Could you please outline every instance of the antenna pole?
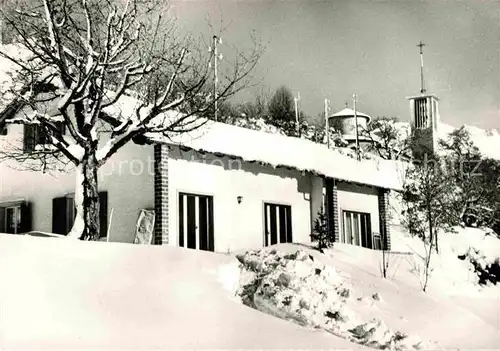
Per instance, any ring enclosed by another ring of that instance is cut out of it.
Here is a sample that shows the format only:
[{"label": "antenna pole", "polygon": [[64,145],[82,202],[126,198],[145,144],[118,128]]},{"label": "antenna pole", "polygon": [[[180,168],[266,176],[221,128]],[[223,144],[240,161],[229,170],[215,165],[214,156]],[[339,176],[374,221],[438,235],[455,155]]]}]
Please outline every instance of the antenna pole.
[{"label": "antenna pole", "polygon": [[217,120],[218,105],[217,86],[218,81],[217,66],[218,54],[217,49],[218,39],[217,35],[213,35],[214,55],[214,88],[213,86],[214,92],[214,118],[216,122]]},{"label": "antenna pole", "polygon": [[296,98],[294,97],[295,110],[296,128],[296,132],[298,137],[300,137],[300,130],[299,119],[298,102],[300,99],[300,94],[299,92]]},{"label": "antenna pole", "polygon": [[359,145],[358,126],[357,110],[356,109],[357,95],[355,94],[353,94],[353,105],[355,121],[355,127],[356,153],[356,158],[359,162],[360,158]]},{"label": "antenna pole", "polygon": [[421,94],[425,94],[426,93],[424,77],[424,70],[423,51],[423,47],[427,44],[424,44],[421,40],[418,45],[416,46],[420,48],[420,58],[421,64],[420,68],[421,80],[421,91],[420,89]]},{"label": "antenna pole", "polygon": [[327,141],[327,147],[329,150],[330,146],[330,140],[329,129],[329,125],[328,112],[329,108],[328,106],[329,100],[325,98],[324,101],[324,106],[325,124],[325,133]]}]

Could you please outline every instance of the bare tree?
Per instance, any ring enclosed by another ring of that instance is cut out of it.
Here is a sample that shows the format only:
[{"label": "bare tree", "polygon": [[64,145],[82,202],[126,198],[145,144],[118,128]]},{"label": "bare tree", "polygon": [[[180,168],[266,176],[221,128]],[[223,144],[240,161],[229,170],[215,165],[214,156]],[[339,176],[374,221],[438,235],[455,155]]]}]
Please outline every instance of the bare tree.
[{"label": "bare tree", "polygon": [[445,172],[442,161],[437,155],[431,155],[423,159],[419,160],[407,170],[403,192],[403,200],[406,204],[407,226],[411,235],[418,236],[423,242],[425,251],[423,275],[421,281],[423,291],[426,291],[430,270],[430,264],[433,251],[439,252],[439,248],[438,231],[452,231],[455,216],[454,212],[456,208],[456,188],[453,182]]},{"label": "bare tree", "polygon": [[374,119],[367,127],[361,129],[360,134],[370,140],[368,151],[375,151],[380,158],[391,160],[397,160],[406,155],[409,154],[410,149],[409,144],[409,136],[404,133],[396,124],[396,118],[391,118],[383,117]]},{"label": "bare tree", "polygon": [[482,159],[479,149],[474,144],[468,131],[463,126],[450,133],[447,138],[439,141],[440,146],[444,152],[449,176],[453,179],[460,191],[460,199],[457,203],[460,207],[458,214],[457,222],[464,221],[466,225],[469,224],[470,216],[471,212],[476,208],[488,205],[488,195],[490,187],[485,185],[481,167]]},{"label": "bare tree", "polygon": [[[18,78],[23,80],[22,89],[14,89],[16,102],[23,105],[24,114],[18,113],[7,122],[40,127],[49,147],[35,150],[42,155],[57,154],[73,164],[76,171],[76,187],[75,196],[76,218],[69,236],[96,241],[99,237],[99,204],[97,171],[113,155],[126,144],[149,133],[160,133],[168,137],[200,127],[207,120],[198,117],[214,105],[214,97],[210,95],[212,75],[208,64],[212,58],[206,47],[202,47],[193,39],[180,36],[162,1],[130,0],[39,0],[31,1],[3,12],[3,20],[15,34],[18,44],[30,53],[28,60],[22,60],[5,52],[0,54],[20,66]],[[255,42],[253,49],[246,53],[236,52],[225,70],[219,70],[219,89],[217,99],[224,100],[248,84],[251,72],[261,55],[261,47]],[[110,131],[104,139],[102,129]],[[60,130],[61,123],[68,132]]]},{"label": "bare tree", "polygon": [[253,101],[249,101],[238,105],[238,108],[241,114],[245,116],[245,118],[255,118],[253,119],[262,118],[268,118],[268,98],[267,93],[261,90],[261,91],[257,92]]}]

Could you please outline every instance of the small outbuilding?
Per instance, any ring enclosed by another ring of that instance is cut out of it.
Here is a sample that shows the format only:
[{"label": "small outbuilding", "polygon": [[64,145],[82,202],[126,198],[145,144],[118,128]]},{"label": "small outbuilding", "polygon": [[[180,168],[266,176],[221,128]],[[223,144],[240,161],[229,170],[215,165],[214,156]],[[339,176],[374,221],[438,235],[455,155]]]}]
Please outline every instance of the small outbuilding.
[{"label": "small outbuilding", "polygon": [[346,107],[342,110],[328,117],[328,124],[339,131],[344,139],[348,142],[348,147],[354,147],[356,143],[356,119],[357,121],[357,128],[358,138],[361,148],[362,146],[373,143],[370,138],[365,136],[365,133],[371,121],[371,117],[366,114]]}]

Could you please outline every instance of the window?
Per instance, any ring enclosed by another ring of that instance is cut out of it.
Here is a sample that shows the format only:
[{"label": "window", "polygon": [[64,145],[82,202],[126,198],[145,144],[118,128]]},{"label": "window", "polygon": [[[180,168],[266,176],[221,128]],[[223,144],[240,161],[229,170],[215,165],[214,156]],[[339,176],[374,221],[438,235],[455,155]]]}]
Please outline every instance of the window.
[{"label": "window", "polygon": [[[49,139],[49,133],[54,133],[49,131],[40,125],[24,125],[24,153],[30,153],[35,151],[37,145],[46,145],[50,144]],[[58,133],[63,134],[65,133],[65,124],[62,122],[56,122],[55,126],[58,131]]]},{"label": "window", "polygon": [[209,251],[214,251],[214,225],[213,202],[213,196],[179,193],[179,246],[194,249]]},{"label": "window", "polygon": [[427,99],[425,98],[414,99],[415,126],[416,129],[424,129],[429,127],[429,113],[427,105]]},{"label": "window", "polygon": [[0,232],[15,234],[25,233],[31,231],[31,204],[28,202],[13,202],[15,203],[0,204]]},{"label": "window", "polygon": [[264,243],[265,246],[273,245],[279,243],[292,243],[292,229],[291,206],[268,203],[264,203],[265,234]]},{"label": "window", "polygon": [[2,125],[4,126],[0,126],[0,136],[6,136],[8,133],[8,129],[7,125]]},{"label": "window", "polygon": [[343,211],[343,230],[341,234],[341,242],[345,243],[364,247],[369,248],[374,248],[373,237],[371,229],[371,217],[369,213],[356,212],[352,211]]},{"label": "window", "polygon": [[[74,203],[74,194],[69,194],[63,197],[54,198],[52,201],[52,232],[56,234],[67,235],[72,228],[76,214],[76,211]],[[99,192],[100,228],[100,237],[105,238],[107,233],[108,225],[107,221],[108,203],[108,195],[106,191]]]}]

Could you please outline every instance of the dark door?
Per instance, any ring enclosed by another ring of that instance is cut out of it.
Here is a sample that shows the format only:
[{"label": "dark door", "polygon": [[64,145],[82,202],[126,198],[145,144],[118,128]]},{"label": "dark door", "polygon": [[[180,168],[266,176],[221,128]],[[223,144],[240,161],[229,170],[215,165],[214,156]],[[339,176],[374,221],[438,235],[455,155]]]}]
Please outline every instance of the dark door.
[{"label": "dark door", "polygon": [[209,251],[214,251],[213,201],[213,196],[200,195],[184,193],[179,193],[179,246],[194,249]]},{"label": "dark door", "polygon": [[273,245],[279,243],[292,243],[292,231],[291,210],[291,206],[266,203],[264,205],[265,233],[265,246]]},{"label": "dark door", "polygon": [[19,207],[9,207],[5,209],[5,221],[6,233],[16,234],[19,233],[20,229],[20,211]]},{"label": "dark door", "polygon": [[373,241],[371,227],[371,217],[369,213],[360,213],[361,231],[361,246],[364,247],[372,249],[373,247]]}]

